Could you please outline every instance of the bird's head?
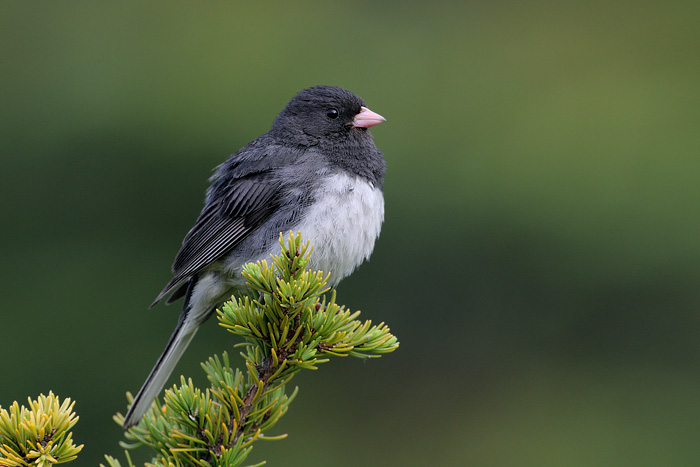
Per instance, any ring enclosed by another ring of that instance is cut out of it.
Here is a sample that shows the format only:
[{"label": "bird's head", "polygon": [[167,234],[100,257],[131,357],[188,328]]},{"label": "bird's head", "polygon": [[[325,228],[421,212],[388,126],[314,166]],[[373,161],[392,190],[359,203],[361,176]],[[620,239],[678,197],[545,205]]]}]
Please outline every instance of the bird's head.
[{"label": "bird's head", "polygon": [[285,108],[276,118],[270,133],[293,138],[297,135],[302,139],[313,139],[326,138],[335,139],[365,132],[370,127],[385,121],[384,117],[368,109],[363,100],[351,92],[339,87],[323,86],[315,86],[301,91],[291,99]]}]

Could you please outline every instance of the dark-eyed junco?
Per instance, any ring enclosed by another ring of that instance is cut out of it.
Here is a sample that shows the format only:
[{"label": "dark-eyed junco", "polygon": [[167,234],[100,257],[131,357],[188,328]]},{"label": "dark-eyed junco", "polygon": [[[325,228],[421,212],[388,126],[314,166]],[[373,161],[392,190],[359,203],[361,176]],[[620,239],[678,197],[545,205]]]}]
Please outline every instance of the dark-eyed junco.
[{"label": "dark-eyed junco", "polygon": [[367,128],[385,121],[383,117],[369,110],[362,99],[341,87],[317,86],[298,92],[276,118],[269,132],[257,138],[231,156],[216,169],[206,194],[205,205],[192,229],[187,234],[173,264],[173,276],[151,306],[172,292],[166,303],[184,297],[184,304],[176,327],[165,348],[127,413],[123,426],[127,428],[139,422],[160,391],[201,324],[209,318],[220,305],[246,284],[239,272],[245,263],[269,258],[270,254],[279,252],[278,238],[281,232],[300,231],[314,246],[310,268],[331,273],[330,284],[334,286],[371,254],[384,217],[383,183],[385,174],[385,161]]}]

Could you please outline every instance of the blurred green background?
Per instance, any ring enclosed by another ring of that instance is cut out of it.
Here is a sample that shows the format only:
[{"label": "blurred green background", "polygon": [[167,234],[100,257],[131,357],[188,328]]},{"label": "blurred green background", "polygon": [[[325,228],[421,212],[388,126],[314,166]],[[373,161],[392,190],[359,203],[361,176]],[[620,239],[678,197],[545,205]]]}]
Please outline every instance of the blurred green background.
[{"label": "blurred green background", "polygon": [[[572,466],[700,465],[700,27],[700,1],[656,2],[338,2],[1,2],[0,11],[2,168],[0,172],[2,267],[0,273],[0,405],[50,391],[76,399],[80,420],[73,438],[86,446],[76,465],[97,465],[105,453],[120,456],[121,429],[111,421],[112,414],[125,409],[125,391],[137,391],[175,326],[179,307],[145,309],[169,278],[169,267],[183,237],[199,213],[210,170],[250,140],[267,131],[274,117],[297,91],[315,84],[341,85],[353,91],[389,120],[372,131],[388,162],[386,221],[372,259],[339,286],[339,300],[376,322],[387,321],[402,343],[399,351],[376,361],[340,360],[297,378],[301,393],[274,432],[291,434],[284,442],[257,443],[248,461],[269,460],[269,465]],[[212,321],[205,325],[176,371],[206,381],[198,363],[236,342]]]}]

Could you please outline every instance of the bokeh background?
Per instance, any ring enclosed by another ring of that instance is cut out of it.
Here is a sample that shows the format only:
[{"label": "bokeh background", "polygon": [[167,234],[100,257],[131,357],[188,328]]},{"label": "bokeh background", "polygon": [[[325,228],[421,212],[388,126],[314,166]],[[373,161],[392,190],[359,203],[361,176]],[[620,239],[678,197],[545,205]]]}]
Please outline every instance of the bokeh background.
[{"label": "bokeh background", "polygon": [[[76,399],[80,420],[73,438],[86,446],[76,465],[97,465],[105,454],[123,456],[112,414],[125,408],[125,391],[136,392],[165,344],[179,313],[177,306],[145,309],[168,279],[171,260],[200,209],[211,168],[265,130],[294,92],[315,84],[340,85],[353,91],[389,120],[372,131],[388,162],[386,221],[372,259],[339,286],[339,300],[376,322],[387,321],[402,343],[398,351],[379,360],[342,359],[296,379],[300,394],[274,432],[291,434],[284,442],[257,443],[248,461],[268,460],[270,466],[565,466],[700,466],[700,26],[700,1],[448,2],[427,2],[10,2],[0,3],[1,98],[0,241],[0,405],[50,391]],[[198,363],[236,342],[212,321],[205,325],[176,371],[206,382]]]}]

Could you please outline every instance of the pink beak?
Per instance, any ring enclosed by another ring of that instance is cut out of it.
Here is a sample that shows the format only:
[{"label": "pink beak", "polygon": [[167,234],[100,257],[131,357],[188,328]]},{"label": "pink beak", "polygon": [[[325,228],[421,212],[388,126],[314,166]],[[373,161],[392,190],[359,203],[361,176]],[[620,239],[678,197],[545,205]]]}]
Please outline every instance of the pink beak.
[{"label": "pink beak", "polygon": [[353,121],[352,127],[367,128],[378,124],[387,120],[380,115],[372,111],[366,107],[362,106],[361,108],[361,112],[356,115]]}]

